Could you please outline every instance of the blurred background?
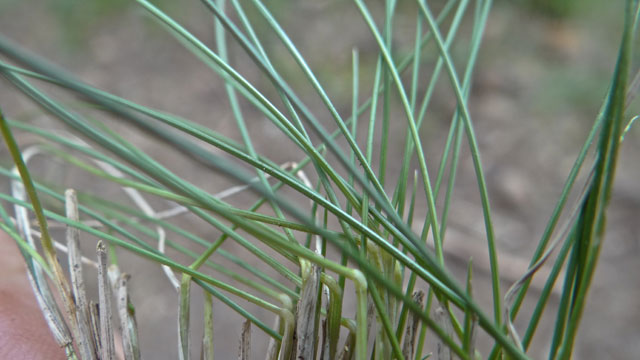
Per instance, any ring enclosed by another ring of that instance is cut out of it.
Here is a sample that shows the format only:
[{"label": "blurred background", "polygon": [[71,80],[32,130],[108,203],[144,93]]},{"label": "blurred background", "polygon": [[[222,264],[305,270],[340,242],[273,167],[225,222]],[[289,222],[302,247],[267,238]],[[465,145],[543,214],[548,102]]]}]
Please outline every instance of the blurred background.
[{"label": "blurred background", "polygon": [[[470,102],[492,202],[505,289],[524,272],[573,163],[603,101],[614,66],[620,36],[624,1],[584,0],[496,0],[490,17],[478,63]],[[99,88],[140,103],[200,122],[234,139],[239,139],[220,79],[185,50],[131,0],[0,0],[0,33]],[[623,144],[608,220],[608,231],[575,350],[575,359],[633,359],[640,353],[640,261],[640,160],[640,129],[632,128]],[[299,1],[273,0],[266,3],[301,50],[342,113],[350,112],[351,88],[351,48],[359,48],[362,72],[374,71],[377,46],[352,2],[332,0]],[[140,324],[143,356],[150,359],[176,358],[176,329],[177,297],[155,266],[142,260],[132,272],[133,297]],[[463,155],[446,243],[448,263],[462,280],[468,258],[473,255],[478,285],[474,287],[481,303],[490,304],[485,247],[469,245],[468,240],[484,238],[484,228],[471,158]],[[214,178],[197,163],[188,161],[137,131],[125,131],[127,124],[112,122],[121,134],[186,178],[214,193],[235,184],[226,178]],[[428,156],[438,161],[456,103],[444,78],[421,133]],[[199,1],[163,1],[155,2],[209,45],[214,41],[212,18]],[[256,149],[280,163],[300,159],[290,143],[277,141],[277,131],[253,109],[245,109],[251,132],[258,134]],[[51,128],[62,127],[0,78],[0,105],[5,115]],[[291,83],[308,99],[313,110],[323,111],[303,79],[296,81],[296,70],[287,70],[292,61],[273,35],[264,34],[265,43]],[[94,183],[42,160],[33,162],[38,175],[50,183],[72,185],[84,191],[95,191]],[[411,52],[414,28],[414,7],[399,3],[394,53],[401,55]],[[217,351],[240,339],[240,318],[220,305],[223,315],[215,320],[227,324],[229,331],[216,337]],[[229,54],[242,73],[266,89],[267,80],[260,76],[240,49],[231,46]],[[537,359],[547,352],[549,334],[542,329],[534,341],[530,355]],[[469,40],[462,34],[451,52],[465,51]],[[206,233],[208,228],[192,219],[182,220],[196,229]],[[10,160],[5,148],[0,149],[0,164],[9,166]],[[393,125],[391,135],[404,136],[404,125]],[[371,79],[361,74],[363,93],[371,88]],[[638,113],[637,103],[630,104],[628,118]],[[34,139],[22,135],[20,145],[34,144]],[[531,311],[527,301],[520,316],[524,320]],[[543,329],[551,327],[552,316],[543,318]],[[427,56],[423,59],[427,67],[437,59]],[[3,178],[1,191],[8,191],[8,184]],[[424,218],[426,212],[423,206],[416,218]],[[235,355],[235,345],[229,348],[229,358]],[[133,257],[124,253],[122,263]],[[401,156],[399,148],[389,156]],[[137,278],[159,280],[136,282]],[[432,1],[434,8],[444,1]],[[535,297],[535,283],[529,295]],[[244,202],[242,195],[233,201]]]}]

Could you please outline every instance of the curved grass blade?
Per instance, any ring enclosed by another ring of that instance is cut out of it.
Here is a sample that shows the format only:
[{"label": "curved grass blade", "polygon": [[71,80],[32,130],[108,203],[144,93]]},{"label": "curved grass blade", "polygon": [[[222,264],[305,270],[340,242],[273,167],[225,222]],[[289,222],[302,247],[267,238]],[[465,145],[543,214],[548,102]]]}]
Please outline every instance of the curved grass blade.
[{"label": "curved grass blade", "polygon": [[[421,12],[427,21],[432,31],[441,56],[445,63],[452,87],[456,96],[458,103],[458,109],[462,116],[464,122],[480,193],[485,221],[485,229],[487,237],[492,278],[492,284],[494,307],[494,316],[496,325],[501,323],[502,312],[499,273],[498,267],[497,250],[495,244],[495,238],[491,216],[487,187],[479,152],[478,145],[469,111],[465,101],[465,96],[459,81],[452,61],[439,32],[435,21],[431,12],[426,4],[423,0],[417,0]],[[485,1],[485,15],[491,7],[492,1]]]},{"label": "curved grass blade", "polygon": [[[85,134],[92,134],[94,140],[101,143],[102,137],[96,134],[85,125],[77,121],[73,116],[66,112],[65,112],[49,100],[45,98],[43,98],[41,93],[39,93],[11,73],[7,75],[13,81],[17,81],[19,86],[29,94],[34,96],[47,108],[63,118],[70,121],[84,131],[90,131]],[[363,228],[359,223],[347,215],[334,205],[326,202],[321,198],[314,198],[315,201],[324,202],[333,212],[337,211],[340,217],[345,217],[349,224],[360,228],[360,230],[365,232],[368,236],[381,242],[381,245],[385,246],[384,241],[380,239],[379,235],[367,228]],[[103,141],[103,145],[109,147],[112,151],[116,151],[126,158],[129,158],[130,160],[136,162],[135,158],[131,158],[131,154],[127,152],[122,152],[123,149],[111,146],[113,144],[105,144]],[[245,181],[245,177],[240,175],[238,172],[227,166],[222,166],[221,169]],[[432,269],[433,272],[447,278],[446,272],[444,273],[438,269]],[[415,268],[424,276],[426,275],[430,278],[431,276],[419,268]],[[396,231],[396,236],[404,237],[394,227],[389,228]],[[293,207],[287,206],[288,210],[299,214]],[[389,248],[387,245],[387,250],[393,252],[398,252],[393,248]],[[430,259],[428,253],[425,255],[426,259]],[[403,260],[400,261],[406,261],[408,260],[402,255]],[[179,180],[174,177],[173,180]],[[305,218],[303,215],[301,218]],[[310,195],[314,197],[313,194]],[[278,200],[282,202],[279,198]],[[464,293],[458,292],[460,294]]]}]

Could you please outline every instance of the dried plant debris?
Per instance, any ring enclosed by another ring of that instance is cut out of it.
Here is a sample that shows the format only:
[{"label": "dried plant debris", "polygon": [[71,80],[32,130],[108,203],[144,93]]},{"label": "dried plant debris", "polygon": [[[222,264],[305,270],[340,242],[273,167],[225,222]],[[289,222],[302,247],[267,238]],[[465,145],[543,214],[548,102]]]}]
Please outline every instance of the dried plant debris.
[{"label": "dried plant debris", "polygon": [[[417,330],[420,323],[419,316],[414,313],[410,313],[406,326],[402,347],[402,353],[405,359],[413,359],[414,357],[415,346],[417,334]],[[413,293],[413,301],[417,303],[423,309],[425,301],[425,296],[424,292],[420,290]]]},{"label": "dried plant debris", "polygon": [[[68,258],[73,295],[76,306],[76,315],[78,327],[76,342],[82,359],[95,359],[97,356],[95,345],[91,336],[89,320],[89,306],[87,300],[85,291],[81,256],[79,246],[79,230],[72,226],[67,226],[67,244]],[[73,189],[68,189],[65,193],[66,217],[74,221],[79,221],[78,204],[76,193]]]},{"label": "dried plant debris", "polygon": [[97,246],[98,270],[99,309],[99,315],[101,351],[101,360],[113,360],[115,354],[112,322],[111,299],[111,287],[108,280],[107,273],[107,254],[105,246],[103,242],[99,241]]},{"label": "dried plant debris", "polygon": [[134,308],[130,300],[128,293],[128,284],[130,277],[127,273],[122,273],[119,278],[117,289],[118,289],[117,302],[118,313],[120,318],[122,334],[122,342],[125,359],[137,360],[140,359],[140,351],[138,341],[138,334]]},{"label": "dried plant debris", "polygon": [[251,336],[251,322],[247,319],[243,324],[240,343],[239,349],[238,360],[250,360]]},{"label": "dried plant debris", "polygon": [[298,302],[296,317],[296,334],[297,338],[296,351],[296,359],[314,359],[315,357],[317,342],[317,336],[316,317],[319,297],[320,283],[320,276],[321,268],[315,264],[311,265],[305,279],[300,299]]},{"label": "dried plant debris", "polygon": [[100,334],[101,333],[100,328],[100,308],[99,304],[94,302],[95,301],[90,301],[89,305],[90,319],[91,332],[98,356],[96,357],[100,358],[102,351],[102,346]]},{"label": "dried plant debris", "polygon": [[[272,337],[269,340],[266,353],[265,360],[273,360],[277,359],[281,347],[281,343],[276,340],[276,339]],[[281,327],[281,316],[276,316],[273,328],[278,330],[282,330]]]},{"label": "dried plant debris", "polygon": [[324,360],[328,360],[330,355],[329,356],[330,351],[329,347],[330,347],[329,343],[327,325],[327,320],[323,319],[321,323],[321,335],[322,333],[321,349],[319,359]]}]

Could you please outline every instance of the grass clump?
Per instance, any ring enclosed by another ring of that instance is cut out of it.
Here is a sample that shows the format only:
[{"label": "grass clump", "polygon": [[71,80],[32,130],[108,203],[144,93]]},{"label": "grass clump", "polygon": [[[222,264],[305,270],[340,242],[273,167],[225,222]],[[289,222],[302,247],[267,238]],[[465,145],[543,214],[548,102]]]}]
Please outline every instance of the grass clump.
[{"label": "grass clump", "polygon": [[[638,2],[627,1],[623,34],[616,67],[605,103],[572,169],[526,273],[506,293],[501,289],[498,252],[485,174],[468,101],[475,64],[492,1],[448,1],[435,12],[425,0],[414,3],[415,33],[409,54],[403,58],[394,55],[394,33],[399,11],[395,0],[385,1],[382,13],[361,0],[353,3],[376,45],[375,68],[363,72],[358,48],[352,51],[351,79],[344,81],[351,89],[351,109],[341,112],[286,31],[262,1],[201,1],[213,19],[216,46],[209,46],[149,0],[138,0],[138,4],[186,49],[221,78],[241,141],[197,123],[120,97],[90,86],[0,36],[0,74],[17,89],[67,126],[69,132],[52,132],[2,116],[2,133],[18,170],[0,169],[16,186],[11,194],[0,194],[3,201],[16,205],[14,217],[2,211],[3,229],[16,236],[35,281],[34,290],[42,299],[58,341],[70,358],[111,358],[114,354],[110,314],[87,303],[81,285],[83,274],[72,272],[69,286],[55,253],[55,242],[48,231],[49,223],[67,225],[69,263],[81,268],[77,244],[86,234],[99,238],[98,260],[101,309],[110,309],[110,291],[115,290],[125,358],[140,358],[134,306],[128,287],[129,275],[119,273],[116,249],[124,249],[161,265],[165,276],[178,295],[178,356],[182,359],[192,358],[192,286],[204,290],[202,358],[213,359],[217,316],[212,304],[221,302],[246,319],[241,338],[240,358],[249,358],[252,346],[251,327],[256,326],[265,336],[267,359],[352,359],[495,358],[528,359],[527,351],[561,270],[565,273],[549,354],[550,359],[570,359],[604,234],[606,211],[625,122],[627,88]],[[490,271],[492,306],[486,309],[475,300],[472,284],[473,265],[469,259],[467,279],[459,282],[444,262],[444,248],[457,170],[464,142],[469,148],[482,206]],[[203,170],[224,174],[239,185],[219,194],[210,193],[126,139],[104,117],[103,112],[140,129],[164,145],[199,163]],[[33,181],[26,164],[34,153],[46,154],[82,170],[107,186],[122,187],[131,201],[116,203],[99,192],[62,195],[60,185]],[[438,80],[447,82],[456,105],[438,168],[426,158],[421,133]],[[261,152],[247,124],[247,111],[260,113],[281,136],[299,151],[283,166],[270,154]],[[262,38],[266,31],[281,43],[323,109],[317,110],[284,78]],[[545,262],[553,267],[525,329],[512,324],[523,303],[532,277]],[[242,51],[271,87],[268,91],[247,78],[228,56],[230,46]],[[596,158],[574,208],[565,208],[595,137]],[[178,214],[193,216],[221,235],[214,239],[204,237],[175,219]],[[12,135],[15,131],[32,133],[43,140],[36,150],[19,149]],[[44,257],[37,255],[28,210],[36,214]],[[45,275],[54,279],[65,306],[63,317],[46,284]],[[490,339],[492,351],[481,354],[474,343],[480,331]],[[450,51],[458,33],[468,31],[467,51]],[[252,194],[252,206],[235,205],[228,197],[237,193]],[[80,101],[68,104],[49,95],[57,91],[75,94]],[[252,257],[246,260],[224,248],[231,241]],[[416,219],[416,203],[426,203],[425,222]],[[275,326],[255,314],[260,310],[273,314]],[[389,136],[401,120],[405,136]],[[428,54],[437,59],[430,68],[421,60]],[[362,89],[362,77],[370,77],[371,88]],[[392,148],[401,149],[401,159],[391,158]],[[229,268],[220,265],[221,258],[236,265]],[[167,247],[189,262],[170,256]],[[260,19],[260,31],[250,19]],[[107,252],[115,266],[107,267]],[[42,206],[41,197],[47,197],[49,206]],[[564,212],[569,220],[559,227]],[[353,312],[346,305],[355,299]],[[46,81],[55,87],[37,86]]]}]

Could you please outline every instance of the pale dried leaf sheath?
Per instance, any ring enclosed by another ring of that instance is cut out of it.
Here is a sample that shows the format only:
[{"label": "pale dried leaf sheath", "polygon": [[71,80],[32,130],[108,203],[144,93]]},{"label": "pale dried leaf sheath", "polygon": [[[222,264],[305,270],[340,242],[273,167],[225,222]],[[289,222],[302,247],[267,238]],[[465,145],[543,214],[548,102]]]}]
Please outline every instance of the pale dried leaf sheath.
[{"label": "pale dried leaf sheath", "polygon": [[107,277],[111,286],[112,291],[117,294],[118,293],[119,281],[121,274],[119,267],[115,264],[111,264],[107,269]]},{"label": "pale dried leaf sheath", "polygon": [[320,276],[321,268],[314,264],[312,264],[303,286],[301,296],[298,302],[297,310],[296,329],[297,340],[296,351],[296,359],[314,359],[316,347],[316,314],[318,303],[318,295],[320,284]]},{"label": "pale dried leaf sheath", "polygon": [[280,299],[282,306],[279,311],[279,315],[275,322],[274,329],[278,329],[278,333],[283,334],[280,343],[272,338],[270,341],[267,353],[268,359],[290,360],[292,356],[294,345],[295,347],[295,317],[292,311],[293,309],[293,301],[288,295],[281,294]]},{"label": "pale dried leaf sheath", "polygon": [[49,328],[53,335],[55,340],[60,347],[67,349],[73,350],[73,344],[71,336],[67,327],[62,318],[57,307],[51,307],[43,295],[38,288],[36,281],[31,272],[27,272],[28,278],[36,299],[38,306],[43,314]]},{"label": "pale dried leaf sheath", "polygon": [[101,340],[100,329],[100,314],[99,305],[92,301],[90,301],[89,305],[89,309],[91,332],[98,356],[99,359],[102,352]]},{"label": "pale dried leaf sheath", "polygon": [[[53,245],[53,241],[49,234],[47,222],[42,212],[42,207],[38,198],[36,195],[32,196],[25,196],[26,190],[25,186],[15,181],[12,185],[12,193],[22,200],[27,200],[27,197],[32,204],[38,220],[38,224],[43,234],[41,238],[41,243],[44,253],[46,259],[53,274],[53,279],[63,303],[67,313],[69,325],[75,338],[79,332],[77,325],[75,304],[72,298],[70,287],[63,270],[56,256],[55,249]],[[16,165],[13,170],[13,173],[20,176],[24,182],[33,185],[28,170],[24,174],[19,165],[21,161],[24,169],[26,169],[26,165],[30,158],[42,151],[36,147],[30,147],[22,152],[21,157],[15,159]],[[29,222],[27,216],[27,212],[24,207],[16,206],[16,218],[21,220],[19,227],[34,249],[36,249],[30,237]],[[35,279],[40,290],[49,303],[50,309],[54,303],[51,299],[50,291],[42,286],[41,276],[36,275]],[[11,137],[6,141],[15,141]],[[37,267],[34,261],[32,266]]]},{"label": "pale dried leaf sheath", "polygon": [[[406,326],[402,347],[402,352],[405,359],[414,359],[415,344],[418,326],[420,323],[419,316],[412,312],[409,316]],[[422,309],[424,306],[424,300],[425,296],[424,291],[420,290],[413,293],[413,301],[417,303]]]},{"label": "pale dried leaf sheath", "polygon": [[[272,338],[270,338],[267,349],[265,360],[276,360],[279,352],[280,344],[276,339]],[[280,316],[276,316],[275,320],[274,329],[280,329],[281,327],[281,320]]]},{"label": "pale dried leaf sheath", "polygon": [[135,319],[129,309],[130,301],[128,294],[128,282],[130,278],[129,274],[124,273],[120,275],[118,282],[118,287],[117,306],[121,324],[122,332],[122,343],[124,352],[125,360],[136,360],[140,359],[140,354],[137,333],[137,327]]},{"label": "pale dried leaf sheath", "polygon": [[[35,261],[27,258],[27,262],[32,266],[29,275],[30,283],[36,297],[38,305],[42,311],[49,327],[53,334],[58,344],[66,349],[73,350],[72,341],[72,336],[54,299],[48,283],[44,276],[43,271],[39,264]],[[21,237],[26,240],[33,249],[37,249],[32,234],[28,211],[25,207],[15,204],[14,211],[16,222],[16,226]],[[25,188],[21,181],[14,179],[11,183],[11,192],[13,197],[19,200],[27,201],[27,196]],[[36,147],[29,147],[22,152],[22,157],[26,164],[32,157],[41,151]],[[17,176],[20,176],[17,167],[12,167],[12,173]]]},{"label": "pale dried leaf sheath", "polygon": [[330,346],[328,337],[327,320],[323,318],[322,325],[322,335],[321,350],[319,358],[321,360],[329,360]]},{"label": "pale dried leaf sheath", "polygon": [[247,319],[243,324],[239,351],[238,360],[250,360],[251,335],[251,322]]},{"label": "pale dried leaf sheath", "polygon": [[100,356],[101,360],[114,360],[114,347],[113,330],[111,318],[111,288],[107,278],[107,255],[105,246],[103,242],[99,241],[97,246],[98,268],[99,311],[100,327],[100,335],[101,351]]},{"label": "pale dried leaf sheath", "polygon": [[137,322],[134,309],[132,304],[129,298],[128,299],[129,329],[131,336],[131,342],[133,351],[134,359],[137,360],[141,359],[140,350]]},{"label": "pale dried leaf sheath", "polygon": [[[82,359],[96,359],[95,347],[89,331],[90,327],[89,323],[88,304],[86,296],[82,268],[82,264],[81,255],[79,247],[79,233],[78,229],[72,226],[67,226],[66,233],[69,266],[73,296],[76,304],[76,316],[78,329],[76,341],[80,355]],[[78,203],[75,191],[68,188],[65,192],[65,197],[66,217],[71,220],[79,222]]]},{"label": "pale dried leaf sheath", "polygon": [[281,320],[284,328],[284,332],[281,344],[280,345],[280,351],[279,360],[290,360],[293,352],[293,348],[296,343],[295,324],[295,319],[293,313],[289,309],[292,307],[287,307],[281,311]]}]

